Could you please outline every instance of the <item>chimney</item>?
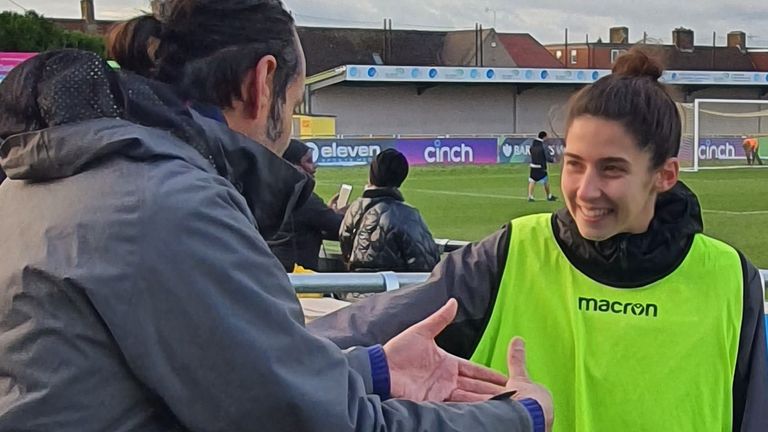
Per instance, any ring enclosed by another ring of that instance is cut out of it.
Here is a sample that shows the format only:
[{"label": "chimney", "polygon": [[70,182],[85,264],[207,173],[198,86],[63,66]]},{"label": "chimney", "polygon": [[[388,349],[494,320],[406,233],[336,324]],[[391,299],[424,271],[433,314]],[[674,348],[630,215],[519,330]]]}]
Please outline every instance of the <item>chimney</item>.
[{"label": "chimney", "polygon": [[95,22],[95,12],[93,0],[81,0],[81,12],[82,20],[87,24],[91,24]]},{"label": "chimney", "polygon": [[679,27],[673,31],[673,43],[680,51],[687,52],[694,52],[694,34],[693,30],[684,28],[685,27]]},{"label": "chimney", "polygon": [[611,44],[629,44],[629,31],[628,27],[613,27],[609,29],[610,36],[609,40]]},{"label": "chimney", "polygon": [[727,38],[727,46],[730,48],[738,48],[742,53],[746,52],[747,45],[747,38],[745,32],[741,31],[733,31],[728,33]]}]

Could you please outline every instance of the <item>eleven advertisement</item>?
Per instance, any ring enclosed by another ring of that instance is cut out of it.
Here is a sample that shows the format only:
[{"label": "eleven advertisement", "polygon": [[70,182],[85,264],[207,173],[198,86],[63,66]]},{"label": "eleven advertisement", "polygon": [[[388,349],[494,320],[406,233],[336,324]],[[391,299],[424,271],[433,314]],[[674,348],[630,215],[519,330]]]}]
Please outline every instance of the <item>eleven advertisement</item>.
[{"label": "eleven advertisement", "polygon": [[376,155],[389,148],[396,148],[396,141],[389,139],[319,139],[315,140],[308,140],[304,143],[313,150],[313,161],[319,166],[334,166],[338,167],[353,166],[361,166],[368,165]]},{"label": "eleven advertisement", "polygon": [[334,166],[339,167],[368,165],[376,155],[388,148],[394,148],[403,153],[408,160],[410,165],[416,166],[431,165],[496,164],[498,160],[498,139],[494,138],[444,139],[439,138],[425,139],[377,139],[311,139],[304,142],[313,150],[313,160],[320,166]]}]

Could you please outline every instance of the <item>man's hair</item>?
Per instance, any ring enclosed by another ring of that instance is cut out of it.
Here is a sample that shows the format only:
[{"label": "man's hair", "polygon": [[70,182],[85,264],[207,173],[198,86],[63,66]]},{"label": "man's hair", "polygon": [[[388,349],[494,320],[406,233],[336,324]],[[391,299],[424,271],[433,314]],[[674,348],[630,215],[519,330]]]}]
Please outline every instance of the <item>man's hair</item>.
[{"label": "man's hair", "polygon": [[538,138],[543,140],[543,139],[547,137],[547,133],[544,131],[540,131],[538,134]]},{"label": "man's hair", "polygon": [[[127,24],[110,38],[108,47],[122,67],[140,74],[146,74],[147,66],[131,61],[142,57],[139,53],[154,61],[153,74],[155,78],[175,86],[183,97],[194,102],[230,109],[235,101],[249,102],[250,95],[242,93],[242,85],[249,73],[262,58],[268,55],[274,56],[277,62],[273,86],[273,97],[267,133],[269,139],[276,140],[282,135],[282,118],[292,113],[282,113],[288,86],[300,71],[300,56],[294,21],[279,0],[175,0],[170,2],[169,13],[159,19],[143,17],[141,23]],[[152,19],[160,27],[160,33],[149,31]]]}]

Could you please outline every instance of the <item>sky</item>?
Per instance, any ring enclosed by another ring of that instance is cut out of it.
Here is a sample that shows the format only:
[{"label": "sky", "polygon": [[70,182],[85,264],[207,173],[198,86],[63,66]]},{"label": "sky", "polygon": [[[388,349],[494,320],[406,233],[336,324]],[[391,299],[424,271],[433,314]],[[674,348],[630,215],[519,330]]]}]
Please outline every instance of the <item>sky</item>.
[{"label": "sky", "polygon": [[[566,27],[571,41],[595,40],[599,37],[607,41],[609,28],[613,26],[627,26],[630,30],[630,42],[641,40],[645,31],[652,40],[664,43],[671,43],[673,29],[681,26],[694,29],[697,44],[708,45],[712,43],[713,32],[717,33],[718,44],[724,44],[727,32],[737,30],[744,31],[748,36],[748,46],[768,48],[768,0],[683,0],[676,2],[665,0],[518,0],[514,1],[506,0],[283,0],[301,25],[357,27],[382,27],[384,18],[392,19],[394,28],[409,28],[427,30],[472,29],[476,23],[505,32],[530,33],[542,43],[562,43]],[[35,10],[49,17],[67,17],[76,18],[80,16],[80,0],[0,0],[0,9],[22,11],[22,7]],[[149,9],[149,0],[95,0],[96,13],[98,19],[117,19],[128,18]]]}]

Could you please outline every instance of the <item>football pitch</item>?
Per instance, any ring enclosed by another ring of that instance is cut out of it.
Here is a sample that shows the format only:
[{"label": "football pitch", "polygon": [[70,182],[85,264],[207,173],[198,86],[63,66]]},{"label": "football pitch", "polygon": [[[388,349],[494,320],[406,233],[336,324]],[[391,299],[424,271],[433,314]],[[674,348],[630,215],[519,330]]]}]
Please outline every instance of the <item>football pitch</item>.
[{"label": "football pitch", "polygon": [[[408,178],[402,188],[406,201],[419,209],[436,238],[475,241],[487,236],[512,219],[523,215],[554,211],[564,206],[562,199],[553,203],[545,201],[543,188],[537,187],[537,202],[527,203],[527,186],[528,168],[524,165],[493,165],[488,166],[412,167]],[[706,170],[695,173],[682,173],[682,179],[699,197],[704,213],[705,233],[739,248],[759,268],[768,269],[768,169],[746,169]],[[326,200],[336,193],[342,183],[353,184],[352,198],[359,197],[367,180],[368,167],[340,168],[319,167],[316,192]],[[550,173],[554,194],[561,198],[559,166],[551,166]]]}]

